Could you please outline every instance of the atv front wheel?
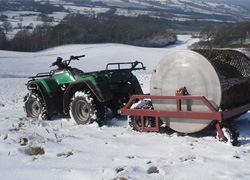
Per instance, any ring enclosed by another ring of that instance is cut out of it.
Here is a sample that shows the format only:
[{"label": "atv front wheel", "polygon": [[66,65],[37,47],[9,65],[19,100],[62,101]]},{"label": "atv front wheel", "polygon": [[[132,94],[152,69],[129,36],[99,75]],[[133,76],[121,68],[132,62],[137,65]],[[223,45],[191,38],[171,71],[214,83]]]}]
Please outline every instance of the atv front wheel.
[{"label": "atv front wheel", "polygon": [[49,120],[50,118],[47,113],[45,108],[44,105],[42,98],[39,93],[35,92],[31,92],[27,94],[24,99],[24,109],[26,113],[27,117],[36,118],[42,117],[40,118],[43,120]]},{"label": "atv front wheel", "polygon": [[71,101],[70,108],[70,114],[71,118],[75,120],[77,124],[89,124],[94,122],[95,121],[100,125],[102,125],[104,121],[105,117],[105,107],[104,103],[98,101],[94,94],[92,94],[89,90],[88,92],[84,91],[77,91],[74,95]]}]

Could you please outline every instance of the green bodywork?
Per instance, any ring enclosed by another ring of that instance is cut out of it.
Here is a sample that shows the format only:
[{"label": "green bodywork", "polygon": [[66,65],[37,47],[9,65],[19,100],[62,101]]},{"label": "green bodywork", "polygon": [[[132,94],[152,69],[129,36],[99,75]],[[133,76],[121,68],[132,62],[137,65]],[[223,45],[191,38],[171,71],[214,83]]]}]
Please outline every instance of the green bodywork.
[{"label": "green bodywork", "polygon": [[120,82],[124,82],[128,80],[134,80],[135,78],[132,73],[128,71],[120,72],[114,72],[116,73],[110,72],[106,72],[108,73],[103,72],[89,75],[84,75],[84,76],[77,79],[76,79],[71,71],[66,71],[61,74],[57,75],[53,75],[53,76],[48,78],[36,79],[35,81],[41,82],[48,93],[61,91],[60,90],[60,85],[65,85],[73,83],[73,82],[84,81],[88,80],[92,82],[93,85],[102,84],[109,84],[109,88],[112,90],[117,89],[119,88],[119,84]]}]

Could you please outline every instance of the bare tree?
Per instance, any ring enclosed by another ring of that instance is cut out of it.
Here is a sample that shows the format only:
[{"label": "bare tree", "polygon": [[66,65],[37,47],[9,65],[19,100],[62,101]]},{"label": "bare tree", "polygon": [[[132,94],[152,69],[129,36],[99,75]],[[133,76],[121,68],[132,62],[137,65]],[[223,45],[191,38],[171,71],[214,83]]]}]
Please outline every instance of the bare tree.
[{"label": "bare tree", "polygon": [[6,21],[2,24],[3,30],[4,28],[5,34],[6,34],[11,31],[13,30],[12,24],[10,22]]},{"label": "bare tree", "polygon": [[200,33],[200,37],[201,39],[206,41],[210,41],[212,37],[216,34],[216,28],[212,25],[207,25]]},{"label": "bare tree", "polygon": [[4,15],[6,14],[1,13],[0,16],[0,21],[6,21],[8,17],[9,16]]},{"label": "bare tree", "polygon": [[20,21],[17,25],[18,30],[19,29],[22,29],[23,25]]},{"label": "bare tree", "polygon": [[54,18],[52,17],[50,17],[46,14],[40,13],[42,14],[39,14],[36,20],[38,21],[49,22],[53,22],[54,20]]}]

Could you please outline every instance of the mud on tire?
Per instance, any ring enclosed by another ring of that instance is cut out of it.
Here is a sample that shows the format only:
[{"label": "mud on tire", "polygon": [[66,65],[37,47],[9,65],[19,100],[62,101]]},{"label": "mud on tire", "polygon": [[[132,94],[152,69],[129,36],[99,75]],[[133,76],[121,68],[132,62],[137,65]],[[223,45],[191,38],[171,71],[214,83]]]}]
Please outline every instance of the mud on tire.
[{"label": "mud on tire", "polygon": [[70,107],[70,114],[71,118],[75,120],[77,124],[89,124],[94,122],[95,121],[100,125],[102,125],[104,123],[105,117],[105,112],[106,114],[105,108],[105,104],[101,102],[98,101],[94,94],[89,91],[76,91],[71,100]]}]

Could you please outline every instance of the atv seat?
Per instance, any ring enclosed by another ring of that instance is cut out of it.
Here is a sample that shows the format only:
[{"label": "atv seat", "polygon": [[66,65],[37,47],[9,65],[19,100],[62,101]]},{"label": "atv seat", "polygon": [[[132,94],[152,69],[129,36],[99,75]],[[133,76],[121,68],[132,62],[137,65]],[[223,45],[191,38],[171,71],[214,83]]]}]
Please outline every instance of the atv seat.
[{"label": "atv seat", "polygon": [[72,70],[73,76],[74,74],[75,79],[77,79],[83,76],[84,76],[84,72],[78,69],[73,68]]}]

